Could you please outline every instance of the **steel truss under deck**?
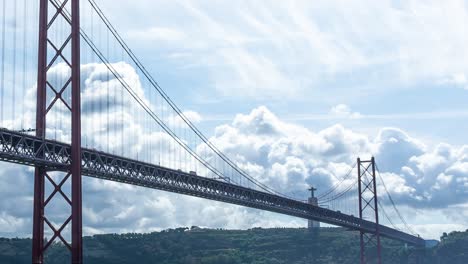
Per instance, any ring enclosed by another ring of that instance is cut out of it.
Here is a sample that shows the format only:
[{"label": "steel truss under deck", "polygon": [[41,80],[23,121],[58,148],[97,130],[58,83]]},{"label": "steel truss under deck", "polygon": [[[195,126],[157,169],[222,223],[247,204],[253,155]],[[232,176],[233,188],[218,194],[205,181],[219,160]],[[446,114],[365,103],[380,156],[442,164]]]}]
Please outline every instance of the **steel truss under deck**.
[{"label": "steel truss under deck", "polygon": [[[404,242],[416,246],[424,246],[424,239],[381,225],[377,227],[375,223],[356,217],[276,195],[188,173],[183,171],[170,169],[94,150],[83,148],[81,152],[82,158],[82,173],[87,176],[172,192],[259,209],[322,222],[372,234],[379,230],[380,236]],[[67,144],[50,140],[46,140],[19,132],[15,132],[0,128],[0,161],[15,163],[31,166],[45,167],[48,171],[69,171],[71,160],[71,147]]]}]

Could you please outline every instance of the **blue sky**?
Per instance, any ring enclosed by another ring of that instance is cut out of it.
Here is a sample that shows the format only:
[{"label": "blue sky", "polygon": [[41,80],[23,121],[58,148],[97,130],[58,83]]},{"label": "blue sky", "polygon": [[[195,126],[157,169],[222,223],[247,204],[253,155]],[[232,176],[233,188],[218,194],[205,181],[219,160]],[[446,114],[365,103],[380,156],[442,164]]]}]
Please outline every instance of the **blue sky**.
[{"label": "blue sky", "polygon": [[[279,189],[305,194],[307,184],[322,184],[326,189],[333,181],[333,175],[342,175],[359,155],[376,155],[395,200],[414,228],[425,237],[436,238],[444,231],[467,229],[468,223],[468,157],[465,135],[468,125],[468,50],[468,7],[466,1],[238,1],[124,1],[98,0],[99,4],[132,49],[175,102],[183,109],[199,113],[198,125],[222,149],[239,160],[251,174]],[[86,234],[109,232],[146,232],[175,226],[190,225],[232,228],[248,228],[254,226],[306,226],[303,220],[156,191],[84,179],[84,222]],[[0,201],[0,236],[29,236],[31,228],[31,170],[6,164],[0,170],[4,184],[0,191],[9,197]],[[10,193],[11,186],[20,186],[26,191],[22,194]],[[11,206],[18,202],[30,211]],[[260,128],[268,128],[269,133],[259,133]],[[82,12],[83,21],[90,17],[88,13]],[[100,70],[92,68],[89,75]]]},{"label": "blue sky", "polygon": [[[465,1],[449,1],[442,3],[435,1],[349,1],[345,2],[325,1],[294,1],[281,3],[274,1],[238,1],[234,3],[203,1],[142,1],[114,6],[108,1],[100,1],[103,8],[137,53],[156,75],[160,83],[179,104],[201,113],[213,125],[231,119],[236,113],[245,112],[259,105],[265,105],[282,118],[300,121],[306,127],[321,128],[339,122],[363,131],[374,131],[383,126],[396,126],[409,131],[413,134],[431,140],[463,144],[463,124],[468,114],[465,105],[467,97],[466,59],[468,55],[464,48],[467,40]],[[359,122],[329,116],[331,108],[339,104],[346,104],[351,110],[363,114]],[[133,18],[130,13],[139,13]]]}]

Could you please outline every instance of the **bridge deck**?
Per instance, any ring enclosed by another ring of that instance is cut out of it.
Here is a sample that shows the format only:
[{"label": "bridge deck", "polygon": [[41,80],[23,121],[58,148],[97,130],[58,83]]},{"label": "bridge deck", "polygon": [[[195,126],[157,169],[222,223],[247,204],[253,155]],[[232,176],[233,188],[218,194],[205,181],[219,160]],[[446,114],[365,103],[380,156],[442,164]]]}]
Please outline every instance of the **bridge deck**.
[{"label": "bridge deck", "polygon": [[[225,182],[200,176],[177,170],[170,169],[94,150],[82,148],[82,173],[87,176],[183,194],[234,204],[245,206],[327,223],[369,233],[375,233],[376,224],[356,217],[276,195],[239,186]],[[30,166],[42,166],[50,170],[65,171],[70,165],[70,145],[54,141],[41,139],[33,136],[4,129],[0,129],[0,161],[22,164]],[[381,236],[419,246],[424,245],[424,240],[420,238],[380,224],[380,232]]]}]

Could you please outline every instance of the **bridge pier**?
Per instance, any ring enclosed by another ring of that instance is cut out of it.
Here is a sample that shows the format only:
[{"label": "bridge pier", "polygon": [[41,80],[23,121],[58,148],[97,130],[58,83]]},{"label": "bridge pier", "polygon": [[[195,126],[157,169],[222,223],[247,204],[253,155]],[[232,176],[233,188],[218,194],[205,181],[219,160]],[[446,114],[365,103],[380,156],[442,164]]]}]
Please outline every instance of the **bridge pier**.
[{"label": "bridge pier", "polygon": [[[39,166],[35,167],[34,194],[33,230],[32,263],[36,264],[43,263],[46,250],[54,241],[59,240],[71,251],[71,263],[82,264],[82,228],[81,165],[81,119],[80,78],[80,33],[79,0],[73,0],[61,2],[54,0],[40,0],[38,55],[37,108],[36,113],[36,136],[42,139],[46,139],[46,128],[47,114],[56,107],[56,103],[60,101],[70,110],[71,118],[71,148],[70,152],[71,164],[60,182],[55,181],[47,167]],[[61,195],[71,207],[71,215],[58,226],[54,226],[53,221],[47,217],[45,208],[51,200]],[[62,87],[54,87],[54,83],[48,80],[48,70],[61,58],[70,68],[70,75]],[[50,33],[58,19],[62,19],[70,25],[70,35],[61,43],[54,43]],[[52,232],[52,237],[44,246],[44,230],[46,224]],[[45,182],[49,182],[54,187],[52,192],[46,199],[45,194]],[[71,223],[71,242],[64,237],[63,230]],[[61,189],[66,182],[71,182],[71,198]],[[66,89],[71,89],[71,104],[66,102],[62,95]],[[56,94],[49,106],[47,101],[47,90]],[[45,149],[38,149],[38,157],[45,156]],[[48,59],[48,49],[52,51],[52,59]],[[55,10],[49,18],[48,10]],[[70,48],[70,59],[66,57]],[[64,10],[71,10],[71,15]]]},{"label": "bridge pier", "polygon": [[[311,195],[308,199],[308,203],[314,206],[318,206],[318,201],[317,197],[315,197],[314,193],[317,189],[312,186],[308,189],[311,193]],[[320,228],[320,222],[315,220],[310,220],[309,218],[308,223],[308,229],[311,230],[315,229]]]}]

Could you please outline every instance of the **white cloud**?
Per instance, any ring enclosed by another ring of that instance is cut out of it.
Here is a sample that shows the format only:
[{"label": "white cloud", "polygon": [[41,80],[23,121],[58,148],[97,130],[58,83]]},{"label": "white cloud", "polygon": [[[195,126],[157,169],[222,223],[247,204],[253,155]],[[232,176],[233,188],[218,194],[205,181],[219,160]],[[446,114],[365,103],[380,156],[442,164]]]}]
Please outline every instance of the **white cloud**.
[{"label": "white cloud", "polygon": [[384,128],[379,133],[375,140],[376,155],[381,160],[385,161],[381,166],[384,171],[391,171],[403,167],[408,161],[408,160],[414,156],[418,156],[424,153],[426,148],[423,143],[411,137],[403,131],[397,128]]},{"label": "white cloud", "polygon": [[[317,132],[283,121],[262,105],[247,114],[238,114],[231,123],[218,126],[210,140],[220,149],[258,180],[279,191],[303,199],[307,197],[307,186],[313,185],[319,188],[319,192],[329,188],[339,181],[351,167],[357,156],[368,157],[373,154],[377,157],[379,167],[391,193],[398,205],[439,211],[448,207],[468,203],[468,171],[467,146],[459,147],[443,144],[431,149],[423,143],[397,128],[383,128],[376,137],[357,133],[340,125],[335,125]],[[183,225],[198,225],[212,227],[247,228],[257,225],[270,226],[302,226],[305,221],[230,205],[189,197],[93,179],[84,178],[84,218],[85,230],[90,233],[135,231],[142,232]],[[14,226],[9,236],[29,234],[32,205],[32,171],[10,165],[2,165],[0,191],[0,225],[10,225]],[[124,128],[134,136],[123,143],[131,147],[125,156],[143,155],[144,144],[168,144],[168,136],[158,131],[149,131],[144,125],[145,120],[137,119],[133,110],[125,99],[116,103],[117,117],[121,110],[125,119],[114,118],[110,122],[123,122]],[[97,104],[107,99],[107,94],[101,91],[107,89],[108,84],[103,82],[102,65],[83,65],[84,78],[83,104]],[[107,126],[99,125],[98,119],[106,122],[106,112],[89,106],[83,114],[83,122],[95,129],[85,135],[90,146],[98,146],[107,137]],[[133,70],[125,64],[117,64],[128,82],[132,83],[137,93],[145,95],[138,78]],[[59,204],[49,211],[58,217],[65,215]],[[117,142],[109,148],[111,152],[118,151],[121,143]],[[424,219],[430,224],[440,224],[437,219]],[[19,186],[28,193],[20,194],[14,191]],[[186,111],[190,118],[198,119],[199,115]],[[19,201],[25,205],[11,207]],[[108,131],[111,136],[120,129]],[[109,87],[115,85],[115,80],[110,80]],[[445,214],[453,214],[455,210],[448,210]],[[169,154],[174,150],[165,146]],[[153,163],[161,162],[153,156]],[[68,138],[65,132],[62,138]]]},{"label": "white cloud", "polygon": [[352,112],[350,107],[344,104],[340,104],[331,108],[330,113],[333,116],[340,118],[348,118],[355,119],[360,118],[363,116],[358,112]]},{"label": "white cloud", "polygon": [[[224,151],[241,163],[248,163],[250,167],[256,167],[254,175],[275,189],[305,198],[307,194],[306,189],[309,184],[319,187],[319,192],[327,189],[342,178],[358,156],[365,157],[376,156],[377,162],[388,189],[399,207],[408,206],[412,208],[425,208],[429,211],[439,211],[449,206],[468,202],[466,146],[457,147],[445,144],[440,144],[434,148],[429,148],[419,140],[396,128],[383,128],[374,138],[348,130],[339,124],[315,133],[302,127],[284,122],[279,119],[265,107],[258,107],[247,115],[238,115],[231,125],[219,126],[212,140]],[[390,204],[381,185],[379,191],[385,206]],[[439,224],[447,221],[424,218],[428,223]],[[454,214],[457,210],[448,210],[445,214]],[[428,229],[418,227],[418,229],[428,233]],[[431,238],[438,235],[431,232]]]},{"label": "white cloud", "polygon": [[[142,46],[147,45],[153,50],[155,45],[164,45],[164,54],[184,67],[200,68],[210,81],[203,86],[212,86],[218,94],[231,98],[291,99],[316,98],[322,99],[361,96],[366,87],[376,90],[430,83],[466,87],[468,70],[467,31],[468,12],[464,1],[431,2],[423,1],[332,1],[254,2],[250,1],[206,3],[198,2],[123,1],[117,5],[112,1],[102,0],[105,11],[118,19],[113,20],[127,27],[129,39]],[[221,149],[238,162],[242,168],[261,181],[291,195],[305,197],[307,185],[312,184],[323,190],[335,184],[347,172],[357,156],[375,155],[384,178],[397,204],[408,206],[407,215],[414,214],[415,207],[423,211],[421,217],[413,221],[424,234],[447,228],[460,228],[467,225],[468,146],[441,145],[431,148],[399,128],[383,128],[378,135],[366,135],[337,124],[319,131],[312,131],[279,118],[265,107],[259,107],[246,114],[240,114],[231,122],[217,127],[211,139]],[[244,228],[254,226],[304,225],[304,221],[243,208],[109,182],[85,178],[85,230],[91,233],[102,232],[146,231],[181,225],[201,225],[217,227]],[[106,69],[102,64],[91,64],[83,66],[83,103],[87,112],[83,114],[84,145],[105,150],[108,131],[111,144],[108,151],[118,153],[123,145],[130,146],[124,155],[140,159],[147,144],[167,152],[152,153],[152,162],[165,164],[161,158],[175,152],[168,136],[159,130],[148,131],[138,118],[139,112],[128,106],[130,98],[119,99],[106,91],[119,86],[115,79],[105,83]],[[2,163],[0,193],[0,230],[11,230],[8,236],[30,234],[32,202],[32,170]],[[379,119],[415,119],[467,117],[466,111],[430,112],[387,115],[368,115],[355,112],[346,104],[335,105],[328,114],[294,119],[301,120],[356,118]],[[135,70],[126,63],[113,64],[140,96],[145,96],[145,92]],[[70,126],[60,112],[49,117],[50,137],[68,141],[70,136],[59,127]],[[25,123],[34,124],[34,88],[27,93]],[[100,108],[108,95],[115,103],[109,123]],[[144,20],[125,21],[130,5]],[[195,123],[205,119],[191,110],[185,114]],[[338,94],[334,86],[350,87],[353,93],[341,90]],[[12,120],[2,126],[17,127],[20,120]],[[50,74],[59,75],[63,68],[53,67]],[[121,133],[133,136],[121,141]],[[447,224],[447,216],[457,224]],[[181,125],[177,119],[171,126]]]},{"label": "white cloud", "polygon": [[[142,22],[122,23],[137,45],[154,47],[154,43],[142,41],[153,35],[171,39],[170,54],[185,54],[190,56],[176,56],[182,67],[193,64],[211,79],[211,86],[221,95],[244,98],[248,96],[254,98],[267,97],[281,100],[285,98],[302,99],[306,95],[321,95],[319,99],[330,100],[331,96],[345,98],[369,93],[369,89],[397,89],[401,87],[426,87],[427,82],[437,84],[452,78],[456,83],[465,82],[468,71],[468,53],[465,48],[468,34],[465,24],[468,19],[466,2],[454,0],[442,3],[435,1],[385,1],[325,1],[259,2],[239,1],[234,5],[229,2],[205,3],[201,1],[150,2],[132,3],[131,7],[149,18]],[[114,2],[105,0],[102,5],[120,19],[127,16],[125,12],[114,7]],[[349,91],[337,93],[335,87],[347,87]],[[135,32],[145,32],[141,37],[135,36]],[[122,6],[131,5],[125,1]]]},{"label": "white cloud", "polygon": [[464,88],[464,89],[468,89],[468,82],[465,74],[463,73],[456,73],[454,74],[453,74],[448,77],[441,82],[442,84],[446,84],[453,85]]},{"label": "white cloud", "polygon": [[165,42],[169,44],[176,41],[181,41],[185,40],[186,42],[186,37],[184,33],[178,30],[173,28],[161,27],[150,27],[145,30],[133,32],[131,32],[130,37],[136,38],[147,41],[161,41]]}]

